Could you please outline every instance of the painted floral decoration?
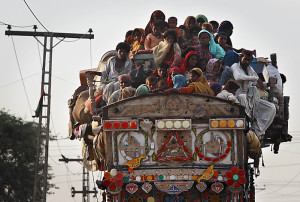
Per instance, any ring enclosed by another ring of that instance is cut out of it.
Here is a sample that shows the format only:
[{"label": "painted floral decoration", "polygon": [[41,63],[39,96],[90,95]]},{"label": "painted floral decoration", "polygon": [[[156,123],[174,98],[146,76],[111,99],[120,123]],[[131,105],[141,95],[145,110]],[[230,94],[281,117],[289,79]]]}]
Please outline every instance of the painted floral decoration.
[{"label": "painted floral decoration", "polygon": [[240,188],[241,184],[245,184],[246,182],[245,174],[245,170],[244,169],[240,169],[239,171],[238,167],[235,166],[231,168],[231,171],[226,172],[225,177],[229,179],[226,182],[228,186],[234,185],[232,186],[237,189]]}]

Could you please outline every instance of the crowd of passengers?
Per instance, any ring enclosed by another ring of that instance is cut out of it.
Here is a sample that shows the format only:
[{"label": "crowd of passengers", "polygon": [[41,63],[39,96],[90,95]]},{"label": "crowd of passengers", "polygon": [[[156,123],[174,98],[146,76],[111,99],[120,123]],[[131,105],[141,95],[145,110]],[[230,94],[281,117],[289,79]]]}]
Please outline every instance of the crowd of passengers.
[{"label": "crowd of passengers", "polygon": [[[180,93],[187,94],[196,93],[215,96],[243,105],[248,116],[255,121],[253,125],[255,131],[258,136],[262,135],[272,122],[276,112],[274,104],[260,98],[259,90],[263,90],[267,88],[266,84],[262,82],[256,73],[250,65],[253,58],[254,52],[246,49],[238,50],[234,48],[230,37],[233,31],[233,24],[229,21],[224,21],[220,23],[213,21],[209,21],[205,15],[188,16],[183,25],[177,26],[177,17],[169,17],[166,22],[165,14],[159,10],[152,13],[150,20],[145,29],[137,28],[126,33],[125,41],[119,43],[116,47],[117,55],[108,59],[106,66],[102,72],[99,88],[95,92],[96,98],[96,102],[99,107],[130,97],[160,92],[167,93]],[[157,69],[152,69],[141,63],[134,61],[135,54],[152,53]]]}]

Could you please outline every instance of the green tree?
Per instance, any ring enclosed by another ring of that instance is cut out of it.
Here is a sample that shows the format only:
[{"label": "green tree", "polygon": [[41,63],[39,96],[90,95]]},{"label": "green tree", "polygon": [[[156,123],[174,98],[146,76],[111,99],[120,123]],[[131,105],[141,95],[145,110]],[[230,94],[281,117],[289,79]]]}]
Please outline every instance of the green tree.
[{"label": "green tree", "polygon": [[[32,201],[34,179],[36,155],[37,139],[38,131],[37,133],[38,124],[34,122],[27,122],[10,114],[2,108],[0,111],[0,201]],[[55,185],[48,183],[48,190]],[[53,176],[52,174],[48,174],[49,181]],[[41,173],[43,168],[42,164],[39,169]],[[42,184],[42,180],[38,183]],[[48,170],[51,170],[50,165]]]}]

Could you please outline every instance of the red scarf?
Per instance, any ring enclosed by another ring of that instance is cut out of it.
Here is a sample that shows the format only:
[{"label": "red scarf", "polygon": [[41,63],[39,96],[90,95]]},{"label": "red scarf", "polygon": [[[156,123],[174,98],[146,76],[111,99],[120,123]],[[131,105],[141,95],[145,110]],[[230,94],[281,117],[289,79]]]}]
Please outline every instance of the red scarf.
[{"label": "red scarf", "polygon": [[190,51],[186,56],[183,63],[181,67],[182,74],[185,75],[186,69],[187,71],[188,62],[189,58],[193,55],[198,55],[196,52],[192,51]]},{"label": "red scarf", "polygon": [[170,69],[167,80],[168,88],[172,88],[173,86],[173,82],[171,78],[171,75],[174,70],[180,71],[179,72],[180,74],[182,70],[180,68],[176,67],[175,67],[171,69]]}]

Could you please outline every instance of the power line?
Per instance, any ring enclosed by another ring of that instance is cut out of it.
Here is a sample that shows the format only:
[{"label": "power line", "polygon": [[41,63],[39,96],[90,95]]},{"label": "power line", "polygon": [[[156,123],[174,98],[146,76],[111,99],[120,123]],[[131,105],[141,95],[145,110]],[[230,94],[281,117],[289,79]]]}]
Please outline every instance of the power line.
[{"label": "power line", "polygon": [[57,76],[53,75],[53,77],[54,77],[65,82],[75,86],[79,86],[79,84],[76,84],[67,80]]},{"label": "power line", "polygon": [[41,22],[34,13],[30,7],[25,0],[24,1],[24,2],[32,14],[39,23],[45,30],[49,32],[49,31]]},{"label": "power line", "polygon": [[293,182],[295,178],[296,178],[300,175],[300,171],[298,171],[298,172],[295,176],[290,179],[292,180],[290,180],[285,184],[277,189],[272,191],[273,192],[277,192],[282,189],[284,188],[288,185]]},{"label": "power line", "polygon": [[20,74],[23,86],[27,101],[30,111],[32,117],[32,114],[33,116],[32,111],[29,100],[28,95],[26,90],[24,81],[22,73],[20,66],[19,61],[17,54],[17,53],[13,37],[12,35],[11,37],[13,45],[14,51],[16,58],[17,63],[19,72]]},{"label": "power line", "polygon": [[[19,82],[22,81],[22,79],[18,79],[20,80],[16,80],[9,83],[5,84],[1,86],[0,87],[1,88],[3,88],[11,85]],[[28,76],[24,77],[23,78],[24,81],[25,80],[29,78],[33,77],[41,73],[38,73],[40,72],[33,74],[32,74]]]},{"label": "power line", "polygon": [[61,39],[59,37],[55,37],[59,40],[65,42],[75,42],[79,40],[88,35],[89,31],[87,32],[77,39],[71,40],[67,40],[63,39],[65,38]]},{"label": "power line", "polygon": [[22,28],[34,27],[36,25],[28,25],[24,26],[18,25],[13,25],[9,23],[6,23],[2,21],[0,21],[0,25],[9,26],[13,27]]}]

